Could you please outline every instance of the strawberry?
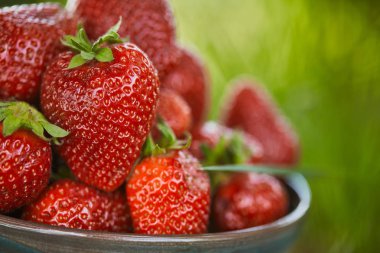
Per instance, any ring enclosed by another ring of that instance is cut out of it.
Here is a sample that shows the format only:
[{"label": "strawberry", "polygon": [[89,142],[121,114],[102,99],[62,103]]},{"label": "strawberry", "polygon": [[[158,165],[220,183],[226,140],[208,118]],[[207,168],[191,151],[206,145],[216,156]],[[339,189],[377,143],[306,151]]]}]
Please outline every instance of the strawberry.
[{"label": "strawberry", "polygon": [[59,52],[60,46],[59,39],[65,34],[70,33],[75,31],[75,20],[65,11],[56,4],[33,4],[29,5],[24,5],[7,7],[0,9],[0,66],[1,70],[0,79],[0,99],[14,99],[35,102],[38,95],[42,74],[47,63]]},{"label": "strawberry", "polygon": [[208,111],[209,93],[209,82],[208,77],[203,65],[195,55],[185,50],[182,50],[182,56],[177,64],[172,71],[170,71],[166,77],[161,79],[162,86],[165,88],[171,89],[175,91],[184,98],[184,99],[189,105],[191,109],[193,121],[192,129],[200,126],[204,120]]},{"label": "strawberry", "polygon": [[203,163],[211,165],[222,164],[260,163],[263,155],[261,144],[252,136],[246,133],[239,132],[224,126],[218,123],[210,121],[205,123],[202,127],[193,132],[193,141],[190,149],[193,155],[204,162]]},{"label": "strawberry", "polygon": [[108,27],[117,22],[118,17],[123,17],[124,25],[120,28],[119,32],[121,36],[129,38],[131,42],[140,47],[150,58],[161,75],[167,72],[178,60],[180,56],[180,52],[175,45],[175,30],[172,13],[166,0],[111,0],[105,1],[83,0],[69,0],[67,5],[70,10],[83,18],[85,28],[88,32],[90,38],[94,39],[107,31]]},{"label": "strawberry", "polygon": [[130,208],[134,231],[141,234],[185,234],[206,233],[209,215],[210,193],[210,185],[208,175],[202,169],[198,161],[185,150],[180,151],[171,151],[165,154],[146,158],[139,164],[137,165],[131,178],[128,182],[126,188],[128,204]]},{"label": "strawberry", "polygon": [[216,192],[213,204],[213,216],[215,225],[218,231],[226,231],[247,228],[266,224],[274,221],[285,215],[288,211],[289,204],[287,192],[279,181],[274,177],[269,175],[253,173],[236,173],[224,184],[219,187]]},{"label": "strawberry", "polygon": [[130,230],[129,220],[129,214],[125,198],[121,192],[117,191],[113,193],[105,193],[83,184],[69,179],[61,179],[53,184],[45,190],[37,200],[26,207],[21,217],[26,220],[64,227],[81,229],[120,232],[125,232]]},{"label": "strawberry", "polygon": [[41,89],[41,106],[44,113],[51,121],[69,131],[70,135],[62,139],[62,144],[58,148],[58,152],[73,172],[77,178],[86,183],[105,191],[113,191],[123,183],[140,153],[141,148],[150,131],[156,110],[156,104],[158,97],[159,81],[153,65],[144,53],[134,45],[129,43],[114,45],[110,47],[100,47],[104,42],[121,42],[117,32],[120,22],[91,45],[83,28],[80,29],[76,37],[66,35],[64,44],[82,53],[76,55],[70,51],[64,52],[55,59],[45,72]]},{"label": "strawberry", "polygon": [[174,91],[166,89],[162,89],[160,92],[157,113],[172,129],[177,137],[183,136],[185,132],[189,130],[191,123],[191,110],[186,101]]},{"label": "strawberry", "polygon": [[48,138],[44,137],[44,130],[55,137],[61,137],[67,134],[65,131],[54,126],[47,122],[43,115],[35,109],[24,102],[0,102],[0,213],[6,213],[14,210],[34,200],[38,195],[47,185],[49,179],[51,168],[52,153]]},{"label": "strawberry", "polygon": [[234,91],[230,98],[227,109],[225,110],[223,122],[230,127],[239,128],[257,139],[261,144],[263,148],[263,157],[261,162],[268,164],[288,166],[297,163],[299,155],[299,145],[296,135],[279,111],[269,95],[264,89],[248,80],[243,79],[237,81],[234,86]]}]

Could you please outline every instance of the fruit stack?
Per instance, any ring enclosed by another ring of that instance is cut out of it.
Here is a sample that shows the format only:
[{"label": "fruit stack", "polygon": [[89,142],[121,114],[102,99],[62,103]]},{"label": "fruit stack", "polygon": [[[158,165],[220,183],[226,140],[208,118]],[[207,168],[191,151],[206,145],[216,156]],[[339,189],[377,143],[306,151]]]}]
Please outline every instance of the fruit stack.
[{"label": "fruit stack", "polygon": [[[288,193],[281,180],[271,175],[253,172],[225,172],[235,164],[277,166],[282,168],[291,167],[297,163],[299,146],[295,134],[263,88],[247,79],[238,79],[235,83],[218,122],[205,122],[209,104],[209,79],[205,67],[198,56],[177,44],[172,12],[165,0],[69,0],[66,9],[54,4],[36,4],[7,7],[0,10],[0,213],[14,216],[30,221],[71,228],[145,234],[190,234],[234,230],[270,223],[289,213]],[[206,172],[210,166],[219,166],[220,171]]]}]

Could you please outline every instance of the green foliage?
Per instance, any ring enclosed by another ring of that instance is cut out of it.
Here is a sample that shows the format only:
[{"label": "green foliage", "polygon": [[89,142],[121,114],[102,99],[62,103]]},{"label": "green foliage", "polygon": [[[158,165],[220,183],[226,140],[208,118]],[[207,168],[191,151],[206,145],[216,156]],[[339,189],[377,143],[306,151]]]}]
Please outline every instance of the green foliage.
[{"label": "green foliage", "polygon": [[117,32],[121,25],[122,19],[120,18],[117,24],[110,28],[105,34],[101,36],[93,43],[89,40],[87,35],[83,27],[79,28],[76,36],[68,35],[64,36],[62,40],[62,44],[70,48],[78,53],[78,54],[73,57],[70,62],[68,68],[69,69],[75,68],[95,59],[100,62],[109,62],[114,60],[113,54],[111,49],[107,47],[101,47],[106,43],[119,43],[123,42],[123,41]]},{"label": "green foliage", "polygon": [[[0,120],[3,124],[3,130],[2,132],[3,136],[7,136],[11,135],[16,131],[21,128],[27,129],[31,131],[36,135],[47,142],[52,140],[55,144],[59,144],[58,139],[66,136],[70,133],[59,127],[48,122],[44,115],[31,106],[25,102],[0,102]],[[47,138],[44,133],[45,130],[52,138]]]}]

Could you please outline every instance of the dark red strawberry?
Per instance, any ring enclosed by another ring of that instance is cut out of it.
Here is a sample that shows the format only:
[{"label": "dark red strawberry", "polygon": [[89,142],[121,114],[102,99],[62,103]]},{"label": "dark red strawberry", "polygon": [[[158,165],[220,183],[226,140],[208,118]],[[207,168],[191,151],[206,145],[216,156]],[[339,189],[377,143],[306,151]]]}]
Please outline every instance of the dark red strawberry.
[{"label": "dark red strawberry", "polygon": [[246,79],[236,81],[233,86],[234,90],[229,102],[227,103],[228,107],[224,114],[224,121],[227,126],[241,129],[256,138],[263,145],[263,156],[262,163],[278,165],[293,165],[298,162],[299,152],[299,147],[298,140],[295,133],[280,112],[275,104],[265,90],[259,86]]},{"label": "dark red strawberry", "polygon": [[203,122],[208,112],[210,98],[209,97],[209,83],[208,76],[202,63],[195,55],[185,50],[182,50],[182,56],[176,66],[169,73],[165,78],[161,79],[162,86],[165,88],[171,89],[175,91],[184,98],[191,108],[193,121],[193,129],[199,127]]},{"label": "dark red strawberry", "polygon": [[280,181],[273,177],[265,174],[247,173],[236,173],[224,184],[219,187],[216,192],[213,204],[213,216],[215,225],[219,231],[226,231],[247,228],[266,224],[274,221],[285,215],[288,211],[289,204],[287,193]]},{"label": "dark red strawberry", "polygon": [[162,118],[168,125],[173,131],[177,137],[183,136],[185,132],[189,131],[191,124],[191,110],[185,100],[174,91],[166,89],[161,89],[160,93],[157,112],[158,116]]},{"label": "dark red strawberry", "polygon": [[128,203],[130,208],[134,231],[141,234],[187,234],[206,233],[209,215],[210,195],[210,185],[208,175],[202,169],[198,161],[186,151],[173,151],[166,154],[147,158],[137,165],[131,178],[127,184],[127,195]]},{"label": "dark red strawberry", "polygon": [[52,154],[49,139],[44,136],[44,129],[53,136],[58,137],[66,135],[66,132],[48,123],[42,114],[24,102],[0,102],[0,213],[7,213],[28,203],[34,200],[38,195],[47,185],[50,175]]},{"label": "dark red strawberry", "polygon": [[22,216],[23,219],[47,224],[57,226],[80,229],[109,231],[118,232],[125,232],[130,230],[130,218],[125,198],[121,192],[117,191],[113,193],[105,193],[85,185],[81,183],[66,179],[54,182],[49,188],[45,190],[37,200],[26,207]]},{"label": "dark red strawberry", "polygon": [[239,132],[221,125],[215,122],[210,121],[205,123],[201,128],[194,131],[192,144],[190,149],[193,154],[205,164],[211,165],[251,163],[260,163],[263,155],[262,146],[255,138],[246,133]]},{"label": "dark red strawberry", "polygon": [[119,32],[122,37],[128,37],[130,41],[142,49],[150,58],[159,72],[160,75],[164,75],[178,60],[180,56],[180,52],[175,45],[175,30],[172,13],[166,0],[111,0],[105,1],[83,0],[68,0],[68,8],[83,18],[85,28],[88,32],[90,38],[94,39],[105,33],[110,26],[116,23],[120,16],[123,18],[123,24],[120,29]]},{"label": "dark red strawberry", "polygon": [[75,20],[56,4],[32,4],[30,5],[24,5],[7,7],[0,9],[0,67],[1,71],[0,78],[0,99],[14,99],[35,102],[38,94],[42,75],[46,65],[55,55],[59,53],[60,45],[60,38],[65,34],[75,32]]},{"label": "dark red strawberry", "polygon": [[157,72],[145,54],[133,44],[128,43],[111,46],[111,48],[101,47],[102,42],[121,41],[116,32],[118,26],[114,26],[106,35],[100,37],[94,45],[90,44],[83,29],[78,32],[77,37],[69,36],[65,38],[65,44],[76,50],[87,49],[76,55],[69,51],[60,54],[47,69],[44,75],[41,91],[41,107],[46,116],[53,122],[69,131],[70,135],[62,139],[62,144],[58,148],[59,153],[73,172],[75,176],[86,183],[106,191],[113,191],[123,183],[140,153],[141,148],[150,131],[156,110],[156,103],[158,99],[159,82]]}]

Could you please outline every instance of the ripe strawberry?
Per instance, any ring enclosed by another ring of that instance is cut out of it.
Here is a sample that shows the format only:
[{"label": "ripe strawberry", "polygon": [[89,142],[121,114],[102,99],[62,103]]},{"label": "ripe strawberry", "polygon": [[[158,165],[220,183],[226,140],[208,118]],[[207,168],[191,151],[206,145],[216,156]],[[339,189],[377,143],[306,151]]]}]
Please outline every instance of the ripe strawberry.
[{"label": "ripe strawberry", "polygon": [[59,52],[60,46],[60,38],[65,34],[75,32],[75,20],[56,4],[32,4],[30,5],[24,5],[7,7],[0,9],[0,66],[1,70],[0,79],[0,99],[15,99],[34,102],[37,98],[41,80],[41,77],[47,63]]},{"label": "ripe strawberry", "polygon": [[263,156],[262,163],[282,165],[292,165],[297,163],[299,155],[299,146],[297,138],[294,132],[279,111],[269,95],[262,88],[245,79],[236,81],[233,94],[230,99],[227,110],[224,113],[224,121],[227,126],[241,129],[247,133],[255,137],[263,146]]},{"label": "ripe strawberry", "polygon": [[23,219],[57,226],[61,226],[71,228],[120,232],[124,232],[130,230],[130,219],[125,198],[120,191],[112,193],[105,193],[78,182],[66,179],[62,179],[54,183],[44,191],[37,200],[26,207],[22,216]]},{"label": "ripe strawberry", "polygon": [[185,50],[182,50],[182,56],[179,61],[179,62],[175,67],[165,78],[161,79],[162,86],[175,91],[184,98],[184,99],[189,105],[191,109],[193,121],[193,128],[199,127],[204,120],[208,111],[209,93],[209,82],[208,77],[203,65],[195,55]]},{"label": "ripe strawberry", "polygon": [[164,155],[150,157],[145,159],[136,167],[132,176],[128,183],[126,188],[128,204],[130,208],[134,231],[141,234],[189,234],[202,233],[206,232],[209,215],[210,193],[210,185],[208,176],[202,169],[197,160],[186,151],[173,151]]},{"label": "ripe strawberry", "polygon": [[47,138],[44,135],[44,127],[52,136],[59,137],[68,133],[51,125],[47,122],[44,116],[24,102],[0,102],[0,213],[7,213],[28,203],[35,199],[42,190],[46,187],[50,175],[52,154],[50,145]]},{"label": "ripe strawberry", "polygon": [[176,136],[178,137],[182,136],[185,132],[189,130],[191,123],[191,110],[185,100],[174,91],[166,89],[162,89],[160,92],[159,100],[158,104],[157,113],[172,129]]},{"label": "ripe strawberry", "polygon": [[85,28],[88,32],[90,38],[94,39],[106,32],[109,27],[118,21],[119,16],[123,18],[123,24],[120,29],[119,32],[122,37],[128,37],[130,41],[142,49],[150,58],[161,75],[167,72],[178,60],[180,56],[180,52],[175,45],[175,30],[172,13],[166,0],[111,0],[105,1],[83,0],[69,0],[67,7],[78,15],[83,18]]},{"label": "ripe strawberry", "polygon": [[285,215],[288,211],[289,204],[287,193],[278,179],[269,175],[252,173],[235,173],[226,183],[221,185],[216,192],[213,204],[213,216],[216,227],[220,231],[225,231],[241,229],[266,224],[274,221]]},{"label": "ripe strawberry", "polygon": [[205,122],[201,128],[193,132],[193,141],[190,149],[192,154],[199,159],[203,161],[203,163],[211,165],[222,164],[260,163],[263,153],[261,144],[252,136],[246,133],[242,133],[221,125],[215,122]]},{"label": "ripe strawberry", "polygon": [[60,54],[46,70],[41,89],[41,104],[43,112],[54,123],[70,131],[70,135],[62,139],[62,145],[58,147],[58,151],[77,178],[86,183],[106,191],[113,191],[123,183],[140,153],[141,148],[150,131],[156,108],[159,84],[157,73],[152,64],[143,52],[134,45],[129,43],[121,44],[109,48],[101,47],[101,43],[107,42],[121,41],[116,32],[120,23],[113,27],[93,45],[90,44],[83,29],[78,32],[77,37],[69,36],[65,37],[65,44],[76,50],[88,49],[76,55],[69,51]]}]

